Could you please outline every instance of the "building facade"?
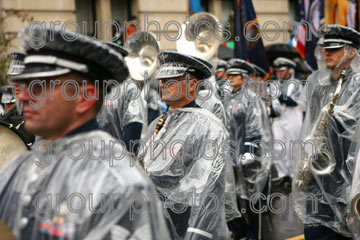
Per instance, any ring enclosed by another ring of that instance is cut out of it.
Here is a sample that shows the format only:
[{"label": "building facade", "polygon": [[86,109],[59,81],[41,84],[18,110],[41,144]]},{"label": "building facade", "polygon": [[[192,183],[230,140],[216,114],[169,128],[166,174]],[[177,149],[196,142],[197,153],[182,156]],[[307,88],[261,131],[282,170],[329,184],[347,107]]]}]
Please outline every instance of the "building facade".
[{"label": "building facade", "polygon": [[[33,17],[34,21],[46,22],[47,26],[51,24],[61,26],[67,29],[79,31],[103,40],[116,40],[123,42],[126,37],[126,29],[130,24],[130,20],[138,22],[139,26],[141,30],[149,30],[155,33],[160,40],[161,49],[176,49],[175,40],[179,32],[178,26],[174,21],[181,24],[186,20],[188,5],[188,0],[113,0],[2,0],[0,4],[2,16],[6,15],[7,11],[15,9],[28,14]],[[254,7],[258,18],[265,45],[273,43],[284,42],[289,41],[289,34],[287,30],[287,24],[293,17],[289,8],[289,0],[253,0]],[[207,11],[215,15],[219,20],[228,21],[233,9],[233,0],[202,0],[203,10]],[[1,30],[6,32],[16,34],[26,23],[15,17],[8,17],[1,25]],[[16,50],[18,46],[15,41],[11,50]],[[71,23],[77,23],[77,26]]]}]

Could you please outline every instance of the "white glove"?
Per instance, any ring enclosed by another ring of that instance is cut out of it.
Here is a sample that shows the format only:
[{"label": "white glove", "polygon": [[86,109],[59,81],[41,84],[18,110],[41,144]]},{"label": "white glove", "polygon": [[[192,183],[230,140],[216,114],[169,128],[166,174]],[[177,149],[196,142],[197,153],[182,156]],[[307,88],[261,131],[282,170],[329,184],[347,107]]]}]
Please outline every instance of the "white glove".
[{"label": "white glove", "polygon": [[243,154],[240,159],[241,159],[241,164],[244,165],[248,165],[254,162],[255,161],[253,155],[251,153],[247,152],[248,153]]}]

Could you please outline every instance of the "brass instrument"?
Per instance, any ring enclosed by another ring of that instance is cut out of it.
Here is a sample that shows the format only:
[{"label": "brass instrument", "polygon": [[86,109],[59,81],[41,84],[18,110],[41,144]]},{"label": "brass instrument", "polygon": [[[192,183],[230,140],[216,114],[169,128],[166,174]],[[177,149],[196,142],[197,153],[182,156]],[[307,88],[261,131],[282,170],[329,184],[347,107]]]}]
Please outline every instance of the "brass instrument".
[{"label": "brass instrument", "polygon": [[222,39],[221,33],[221,29],[218,23],[218,19],[213,15],[205,12],[201,12],[193,15],[190,18],[190,23],[186,25],[184,23],[182,26],[182,34],[180,38],[176,43],[177,52],[190,55],[206,60],[209,60],[216,55],[219,46],[221,42],[217,39]]},{"label": "brass instrument", "polygon": [[138,81],[142,81],[147,80],[144,78],[150,78],[155,71],[157,70],[159,62],[157,57],[160,51],[160,46],[158,42],[153,34],[148,32],[142,31],[137,33],[130,36],[125,43],[125,48],[129,51],[129,55],[125,58],[130,74],[131,78]]},{"label": "brass instrument", "polygon": [[16,125],[10,123],[0,122],[0,169],[17,155],[29,151],[32,144],[29,140],[25,134],[23,130],[20,129],[21,125],[23,125],[25,121],[22,121]]},{"label": "brass instrument", "polygon": [[350,202],[349,215],[347,220],[348,222],[349,227],[353,228],[353,233],[357,233],[355,234],[358,238],[360,235],[360,186],[357,179],[355,178],[359,175],[356,175],[358,170],[359,170],[360,153],[360,149],[358,147],[357,149],[357,154],[355,155],[354,162],[357,169],[354,169],[354,174],[356,174],[352,176],[355,180],[352,185],[352,193],[350,196]]},{"label": "brass instrument", "polygon": [[349,225],[351,225],[353,229],[355,229],[359,230],[360,228],[360,192],[359,192],[351,199],[350,206],[349,221]]},{"label": "brass instrument", "polygon": [[339,77],[337,86],[334,94],[324,111],[321,112],[319,119],[312,130],[309,138],[308,139],[312,140],[315,145],[316,149],[314,153],[308,154],[305,155],[305,159],[302,166],[300,171],[299,171],[295,180],[295,185],[302,191],[306,190],[308,183],[310,179],[311,175],[318,176],[323,176],[331,173],[335,170],[336,162],[334,155],[326,148],[326,140],[325,131],[330,125],[330,121],[333,115],[334,107],[339,96],[346,71],[347,70],[343,69]]}]

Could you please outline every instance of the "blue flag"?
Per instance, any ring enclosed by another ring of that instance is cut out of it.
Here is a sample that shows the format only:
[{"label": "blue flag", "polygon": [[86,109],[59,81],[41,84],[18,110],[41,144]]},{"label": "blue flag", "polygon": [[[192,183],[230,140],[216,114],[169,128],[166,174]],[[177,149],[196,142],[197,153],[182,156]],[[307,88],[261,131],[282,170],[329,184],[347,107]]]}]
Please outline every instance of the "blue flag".
[{"label": "blue flag", "polygon": [[235,34],[234,38],[235,46],[234,57],[246,60],[248,59],[247,48],[246,44],[247,45],[245,37],[242,35],[243,31],[243,20],[241,6],[241,0],[233,0],[234,10],[234,34]]},{"label": "blue flag", "polygon": [[200,12],[202,12],[201,1],[199,0],[189,0],[189,7],[188,14],[190,15]]},{"label": "blue flag", "polygon": [[[269,72],[269,67],[263,45],[259,29],[256,25],[257,21],[258,22],[254,8],[251,0],[234,0],[234,7],[235,15],[234,13],[235,39],[235,57],[243,59],[251,62],[257,65],[263,69],[267,72]],[[246,28],[246,36],[243,35],[245,26]],[[258,35],[260,38],[257,39]]]}]

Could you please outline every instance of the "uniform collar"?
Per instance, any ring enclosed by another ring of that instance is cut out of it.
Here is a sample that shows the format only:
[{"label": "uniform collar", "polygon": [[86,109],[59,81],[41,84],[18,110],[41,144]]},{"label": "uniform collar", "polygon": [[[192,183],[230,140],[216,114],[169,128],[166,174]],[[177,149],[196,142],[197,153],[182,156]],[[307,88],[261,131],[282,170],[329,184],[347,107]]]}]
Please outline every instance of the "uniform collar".
[{"label": "uniform collar", "polygon": [[[344,82],[348,77],[348,76],[352,74],[353,72],[352,68],[350,67],[346,69],[345,77],[344,78]],[[334,80],[331,74],[330,73],[330,78],[333,83]]]},{"label": "uniform collar", "polygon": [[243,86],[236,91],[232,90],[232,94],[235,95],[239,94],[242,90],[244,86]]},{"label": "uniform collar", "polygon": [[195,101],[193,101],[188,104],[180,108],[174,108],[170,107],[169,109],[169,113],[174,113],[178,111],[179,109],[188,108],[202,108],[198,105],[197,105]]},{"label": "uniform collar", "polygon": [[181,108],[200,108],[200,106],[195,103],[197,102],[193,101],[192,102],[188,104]]},{"label": "uniform collar", "polygon": [[72,136],[85,132],[93,131],[94,130],[98,130],[100,129],[98,124],[95,118],[93,119],[79,127],[75,129],[66,135],[67,137]]}]

